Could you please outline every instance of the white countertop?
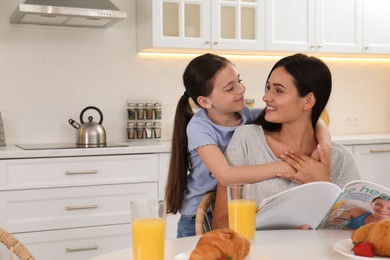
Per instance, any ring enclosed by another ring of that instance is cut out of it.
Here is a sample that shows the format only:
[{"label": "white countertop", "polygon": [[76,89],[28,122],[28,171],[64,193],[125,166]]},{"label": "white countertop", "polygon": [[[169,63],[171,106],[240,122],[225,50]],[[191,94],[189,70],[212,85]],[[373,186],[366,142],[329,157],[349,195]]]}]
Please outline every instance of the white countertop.
[{"label": "white countertop", "polygon": [[357,134],[355,135],[336,135],[332,136],[332,140],[338,143],[345,145],[354,145],[369,144],[373,144],[390,143],[390,134]]},{"label": "white countertop", "polygon": [[143,141],[124,142],[119,144],[124,144],[128,146],[118,147],[90,148],[59,149],[31,150],[24,150],[14,145],[0,147],[0,159],[25,158],[59,157],[78,156],[108,155],[131,154],[154,153],[169,153],[171,149],[171,141],[167,140],[141,140]]},{"label": "white countertop", "polygon": [[[335,230],[272,230],[268,231],[257,231],[255,241],[251,246],[251,251],[245,260],[282,260],[286,259],[317,260],[346,260],[350,258],[339,253],[333,249],[333,244],[349,239],[351,235],[351,231]],[[171,240],[166,240],[165,249],[165,260],[188,260],[187,256],[195,247],[200,236],[189,237]],[[129,260],[133,259],[132,247],[129,247],[124,249],[116,251],[91,259],[92,260]],[[352,241],[350,245],[352,249]]]},{"label": "white countertop", "polygon": [[[4,146],[0,146],[0,159],[25,158],[59,157],[76,156],[110,155],[127,154],[152,153],[169,153],[171,149],[171,140],[141,140],[143,141],[121,142],[127,146],[122,147],[89,148],[61,149],[31,150],[24,150],[14,145]],[[362,134],[360,135],[335,135],[331,138],[336,142],[345,145],[377,144],[386,143],[390,143],[390,134]]]}]

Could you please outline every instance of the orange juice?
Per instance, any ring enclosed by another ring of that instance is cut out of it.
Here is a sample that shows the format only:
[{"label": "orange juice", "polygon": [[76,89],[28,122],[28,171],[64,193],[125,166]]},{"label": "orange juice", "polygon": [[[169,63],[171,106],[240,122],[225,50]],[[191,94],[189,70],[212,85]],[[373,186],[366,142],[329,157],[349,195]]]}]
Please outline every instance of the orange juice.
[{"label": "orange juice", "polygon": [[229,227],[243,236],[250,241],[254,239],[255,235],[256,201],[241,199],[236,200],[232,200],[228,202],[228,207]]},{"label": "orange juice", "polygon": [[165,234],[165,221],[161,218],[142,218],[133,220],[132,224],[133,240],[133,250],[134,260],[164,260]]}]

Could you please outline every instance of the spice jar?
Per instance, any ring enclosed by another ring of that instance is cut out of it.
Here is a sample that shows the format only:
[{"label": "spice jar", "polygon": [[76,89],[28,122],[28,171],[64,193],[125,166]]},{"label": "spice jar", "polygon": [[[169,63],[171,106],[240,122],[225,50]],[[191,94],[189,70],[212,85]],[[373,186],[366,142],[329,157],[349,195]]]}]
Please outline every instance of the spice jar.
[{"label": "spice jar", "polygon": [[154,138],[161,138],[161,123],[159,122],[154,122],[154,127],[153,125],[154,131]]},{"label": "spice jar", "polygon": [[162,115],[161,117],[162,110],[161,103],[155,103],[154,105],[154,109],[155,119],[161,119]]},{"label": "spice jar", "polygon": [[136,109],[137,113],[137,119],[144,119],[144,110],[145,106],[144,103],[137,103]]},{"label": "spice jar", "polygon": [[135,127],[135,123],[133,122],[128,122],[127,125],[128,139],[135,139],[135,134],[136,130]]},{"label": "spice jar", "polygon": [[146,119],[153,119],[153,103],[146,103],[146,109],[145,107],[146,115]]},{"label": "spice jar", "polygon": [[152,137],[152,124],[151,122],[147,122],[146,124],[145,122],[145,138],[147,139],[151,139]]},{"label": "spice jar", "polygon": [[136,126],[137,134],[137,139],[144,139],[144,132],[145,128],[144,127],[144,123],[142,122],[137,122]]},{"label": "spice jar", "polygon": [[128,118],[129,120],[133,120],[137,118],[136,117],[135,104],[133,103],[128,103],[127,108],[128,114]]}]

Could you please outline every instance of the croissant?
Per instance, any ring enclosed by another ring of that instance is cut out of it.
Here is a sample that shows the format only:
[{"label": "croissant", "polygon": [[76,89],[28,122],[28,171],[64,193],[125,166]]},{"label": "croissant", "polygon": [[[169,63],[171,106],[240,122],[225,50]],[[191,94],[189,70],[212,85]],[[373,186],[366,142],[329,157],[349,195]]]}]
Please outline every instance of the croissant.
[{"label": "croissant", "polygon": [[363,226],[353,232],[351,237],[352,241],[356,243],[358,242],[365,241],[369,242],[372,246],[373,251],[375,255],[382,256],[390,256],[390,219],[385,219],[374,223],[370,223]]},{"label": "croissant", "polygon": [[190,256],[189,260],[216,260],[222,258],[238,260],[242,260],[248,255],[250,250],[250,246],[249,241],[234,231],[228,228],[222,229],[217,229],[204,234],[199,240],[196,247],[192,252]]}]

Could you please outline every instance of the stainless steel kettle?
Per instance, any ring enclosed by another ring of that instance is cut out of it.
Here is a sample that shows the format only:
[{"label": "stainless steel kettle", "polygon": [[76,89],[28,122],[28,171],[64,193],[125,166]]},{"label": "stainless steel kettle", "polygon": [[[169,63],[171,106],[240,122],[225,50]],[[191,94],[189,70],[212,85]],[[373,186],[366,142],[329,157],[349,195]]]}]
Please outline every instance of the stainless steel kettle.
[{"label": "stainless steel kettle", "polygon": [[[80,114],[80,120],[81,124],[72,119],[67,120],[73,127],[77,129],[76,138],[76,144],[85,147],[102,147],[106,146],[106,132],[102,125],[103,119],[103,115],[101,111],[96,107],[92,106],[87,106],[89,107],[84,108]],[[91,116],[88,117],[89,122],[84,122],[83,116],[85,112],[90,109],[94,109],[100,114],[100,119],[98,123],[93,121],[93,117]]]}]

